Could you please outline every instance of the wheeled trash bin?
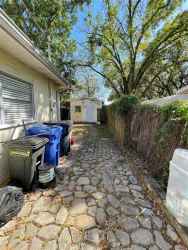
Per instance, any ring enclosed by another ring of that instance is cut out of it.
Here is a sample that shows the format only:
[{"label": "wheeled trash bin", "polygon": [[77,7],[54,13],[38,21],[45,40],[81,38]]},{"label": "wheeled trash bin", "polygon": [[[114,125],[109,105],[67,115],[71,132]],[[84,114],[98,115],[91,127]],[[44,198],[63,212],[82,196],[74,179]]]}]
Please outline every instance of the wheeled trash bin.
[{"label": "wheeled trash bin", "polygon": [[56,121],[58,122],[46,122],[43,124],[50,126],[58,126],[62,127],[62,132],[60,142],[60,156],[68,155],[69,151],[70,153],[70,148],[71,142],[70,144],[71,138],[70,140],[71,125],[69,123],[61,121]]},{"label": "wheeled trash bin", "polygon": [[48,142],[48,138],[43,138],[27,136],[14,140],[11,141],[7,144],[8,148],[8,157],[11,179],[15,180],[21,183],[25,189],[30,189],[34,176],[36,172],[36,168],[43,165],[44,161],[44,154],[45,146]]},{"label": "wheeled trash bin", "polygon": [[31,136],[32,135],[33,135],[44,138],[48,138],[49,142],[46,144],[45,149],[44,158],[44,162],[48,165],[56,166],[59,164],[60,148],[60,141],[62,130],[62,128],[57,126],[52,126],[52,127],[45,125],[41,124],[37,124],[39,125],[36,125],[27,129],[26,130],[26,134]]}]

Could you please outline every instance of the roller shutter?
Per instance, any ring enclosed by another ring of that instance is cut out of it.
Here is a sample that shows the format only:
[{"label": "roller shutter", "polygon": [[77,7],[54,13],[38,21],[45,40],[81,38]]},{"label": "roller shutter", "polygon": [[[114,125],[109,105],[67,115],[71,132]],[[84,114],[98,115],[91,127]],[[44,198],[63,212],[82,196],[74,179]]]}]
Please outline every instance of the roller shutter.
[{"label": "roller shutter", "polygon": [[19,122],[23,120],[26,121],[33,119],[33,89],[32,84],[26,82],[10,76],[2,73],[0,71],[0,98],[1,104],[0,102],[1,110],[1,118],[2,124],[14,124]]}]

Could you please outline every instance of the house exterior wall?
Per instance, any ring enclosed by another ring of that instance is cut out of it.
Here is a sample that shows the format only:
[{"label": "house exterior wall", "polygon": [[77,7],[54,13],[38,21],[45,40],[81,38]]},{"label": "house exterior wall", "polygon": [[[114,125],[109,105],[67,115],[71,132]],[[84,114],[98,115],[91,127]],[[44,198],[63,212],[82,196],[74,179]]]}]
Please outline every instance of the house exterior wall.
[{"label": "house exterior wall", "polygon": [[[49,79],[29,67],[16,59],[6,52],[0,49],[0,71],[6,73],[7,73],[20,79],[28,82],[33,85],[33,89],[34,99],[33,97],[35,115],[34,113],[34,120],[42,122],[43,121],[54,120],[58,120],[57,113],[57,105],[58,100],[56,100],[56,93],[58,86]],[[8,127],[4,126],[0,130],[0,185],[7,182],[9,177],[8,160],[6,146],[6,142],[12,139],[15,139],[22,135],[23,135],[23,126],[14,124],[14,125]]]},{"label": "house exterior wall", "polygon": [[[99,109],[101,108],[101,104],[97,102],[91,100],[87,100],[87,99],[85,100],[71,100],[71,120],[74,122],[82,122],[97,123],[97,109]],[[75,112],[75,107],[77,106],[81,106],[81,112],[79,113]]]}]

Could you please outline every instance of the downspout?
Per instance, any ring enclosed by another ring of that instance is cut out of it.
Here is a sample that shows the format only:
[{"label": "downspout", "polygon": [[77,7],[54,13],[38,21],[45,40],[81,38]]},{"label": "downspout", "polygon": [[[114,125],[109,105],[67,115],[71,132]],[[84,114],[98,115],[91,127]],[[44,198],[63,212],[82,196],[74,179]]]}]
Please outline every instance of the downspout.
[{"label": "downspout", "polygon": [[52,95],[51,86],[48,80],[48,85],[49,99],[49,120],[52,121],[52,110],[53,112],[52,107]]}]

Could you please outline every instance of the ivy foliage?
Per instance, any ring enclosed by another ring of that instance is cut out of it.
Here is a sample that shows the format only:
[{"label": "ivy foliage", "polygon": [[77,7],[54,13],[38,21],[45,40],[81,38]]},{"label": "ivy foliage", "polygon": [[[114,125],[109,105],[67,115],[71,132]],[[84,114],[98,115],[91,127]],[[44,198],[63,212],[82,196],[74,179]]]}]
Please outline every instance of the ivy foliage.
[{"label": "ivy foliage", "polygon": [[164,117],[163,122],[164,122],[170,119],[177,120],[187,121],[188,123],[188,100],[182,100],[174,101],[170,103],[161,105],[161,106],[153,104],[149,104],[141,103],[137,97],[132,95],[125,95],[115,100],[111,105],[111,109],[117,113],[126,114],[130,109],[134,108],[138,111],[144,112],[145,111],[149,112],[149,111],[162,113],[163,119]]},{"label": "ivy foliage", "polygon": [[176,101],[164,106],[165,107],[161,107],[161,111],[165,120],[169,119],[176,119],[186,121],[188,121],[188,101],[186,100],[187,101],[183,100],[185,101]]},{"label": "ivy foliage", "polygon": [[179,101],[174,101],[168,104],[164,104],[161,106],[153,104],[141,104],[136,106],[136,108],[138,111],[145,112],[156,112],[161,113],[163,120],[162,118],[162,123],[163,123],[170,119],[174,120],[178,120],[187,121],[188,123],[188,100],[177,100]]}]

